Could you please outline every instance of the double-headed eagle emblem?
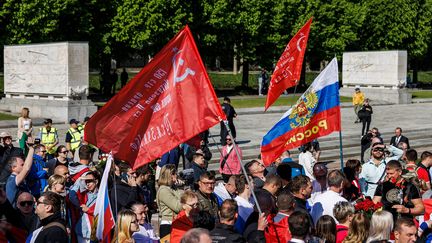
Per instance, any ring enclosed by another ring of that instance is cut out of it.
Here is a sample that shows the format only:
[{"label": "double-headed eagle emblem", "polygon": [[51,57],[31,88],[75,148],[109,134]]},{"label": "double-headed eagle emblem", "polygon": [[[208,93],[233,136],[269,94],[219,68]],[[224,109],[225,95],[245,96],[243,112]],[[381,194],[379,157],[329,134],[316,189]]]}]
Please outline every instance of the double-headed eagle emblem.
[{"label": "double-headed eagle emblem", "polygon": [[318,101],[318,97],[316,93],[315,93],[313,89],[306,91],[304,95],[302,95],[293,108],[291,114],[289,115],[289,119],[292,120],[290,124],[291,128],[301,127],[307,125],[312,117],[314,113],[315,108],[317,107]]}]

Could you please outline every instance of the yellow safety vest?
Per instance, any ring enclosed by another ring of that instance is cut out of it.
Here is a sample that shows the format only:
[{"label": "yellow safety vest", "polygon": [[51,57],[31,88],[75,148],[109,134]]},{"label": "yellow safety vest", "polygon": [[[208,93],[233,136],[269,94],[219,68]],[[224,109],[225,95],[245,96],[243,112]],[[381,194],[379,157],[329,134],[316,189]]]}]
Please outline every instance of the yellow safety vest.
[{"label": "yellow safety vest", "polygon": [[71,146],[71,150],[75,150],[80,146],[81,142],[81,133],[78,129],[76,130],[72,128],[69,128],[68,131],[70,134],[72,138],[70,142]]},{"label": "yellow safety vest", "polygon": [[[45,127],[41,128],[40,127],[41,137],[41,144],[48,146],[55,144],[56,140],[57,130],[56,128],[51,127],[51,131],[50,129],[49,133]],[[54,154],[57,148],[55,147],[53,147],[47,151],[50,154]]]}]

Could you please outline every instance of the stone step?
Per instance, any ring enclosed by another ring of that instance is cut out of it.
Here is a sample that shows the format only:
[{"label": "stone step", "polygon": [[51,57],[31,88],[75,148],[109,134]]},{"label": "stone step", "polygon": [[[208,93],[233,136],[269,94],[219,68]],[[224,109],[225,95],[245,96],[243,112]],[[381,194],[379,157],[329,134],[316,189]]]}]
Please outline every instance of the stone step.
[{"label": "stone step", "polygon": [[[404,131],[404,135],[408,137],[411,140],[424,137],[432,137],[432,133],[429,132],[429,129],[415,129],[417,130]],[[320,146],[323,149],[330,149],[335,147],[339,147],[339,137],[334,137],[326,136],[328,137],[319,138]],[[360,142],[360,136],[350,135],[346,135],[348,136],[343,136],[342,141],[344,147],[357,146]],[[261,144],[249,144],[249,140],[238,140],[238,144],[243,151],[249,149],[259,149]],[[212,144],[212,139],[208,139],[211,141],[209,146],[212,153],[219,153],[219,149],[221,148],[221,144],[217,144],[217,145],[213,142]],[[386,132],[381,135],[385,138],[385,142],[389,142],[390,138],[395,134],[392,132]],[[291,152],[296,153],[296,148]]]},{"label": "stone step", "polygon": [[[336,162],[337,166],[339,166],[340,154],[339,148],[336,149],[324,150],[323,149],[320,157],[320,161],[332,161]],[[411,147],[415,148],[415,149],[432,146],[432,139],[428,138],[415,139],[410,142]],[[359,160],[360,156],[360,146],[355,147],[344,148],[343,153],[345,162],[347,158],[357,157]],[[252,151],[251,149],[247,151],[243,151],[243,161],[246,162],[252,159],[256,159],[259,154],[259,150]],[[209,163],[209,170],[218,170],[219,166],[219,160],[220,156],[213,154],[213,158]],[[298,161],[298,153],[292,156],[295,161]]]},{"label": "stone step", "polygon": [[[411,132],[403,133],[410,138],[410,145],[413,146],[413,142],[420,139],[432,140],[432,133],[426,133],[422,130]],[[247,145],[245,146],[241,144],[239,145],[242,150],[244,158],[256,158],[258,153],[259,155],[260,145]],[[320,147],[322,151],[328,151],[335,150],[339,151],[340,144],[338,139],[334,139],[332,140],[328,140],[320,141]],[[354,147],[359,148],[360,144],[360,139],[357,140],[353,139],[343,139],[343,144],[344,150]],[[218,162],[219,158],[219,150],[215,149],[210,149],[214,156],[211,161],[214,162]],[[294,149],[290,151],[293,156],[299,153],[299,149]]]}]

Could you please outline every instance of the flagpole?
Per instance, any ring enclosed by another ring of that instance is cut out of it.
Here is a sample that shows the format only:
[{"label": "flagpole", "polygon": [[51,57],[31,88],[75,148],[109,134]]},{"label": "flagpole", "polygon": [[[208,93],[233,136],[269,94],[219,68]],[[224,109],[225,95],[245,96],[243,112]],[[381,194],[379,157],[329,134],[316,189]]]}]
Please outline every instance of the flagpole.
[{"label": "flagpole", "polygon": [[[252,184],[250,180],[246,170],[242,161],[242,159],[240,155],[238,150],[237,145],[234,138],[231,133],[231,131],[228,125],[228,121],[223,121],[224,124],[232,140],[233,144],[234,151],[235,151],[240,164],[244,175],[250,188],[252,188]],[[251,190],[251,193],[254,200],[256,204],[255,204],[260,216],[262,213],[262,211],[259,205],[259,203],[256,197],[254,190]]]},{"label": "flagpole", "polygon": [[343,132],[339,131],[340,148],[340,161],[341,169],[342,171],[344,167],[343,156],[343,150],[342,137],[342,133]]}]

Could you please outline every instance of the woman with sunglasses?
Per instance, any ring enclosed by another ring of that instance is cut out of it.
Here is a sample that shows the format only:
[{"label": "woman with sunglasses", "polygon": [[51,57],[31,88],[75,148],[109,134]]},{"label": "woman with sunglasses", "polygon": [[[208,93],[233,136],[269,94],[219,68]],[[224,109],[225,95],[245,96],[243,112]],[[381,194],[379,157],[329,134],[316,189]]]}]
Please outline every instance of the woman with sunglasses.
[{"label": "woman with sunglasses", "polygon": [[71,159],[67,157],[68,153],[66,146],[62,145],[61,145],[57,147],[55,154],[55,158],[50,159],[46,164],[46,165],[48,169],[48,174],[53,176],[55,167],[59,165],[66,165],[64,166],[68,167],[69,163],[71,160]]},{"label": "woman with sunglasses", "polygon": [[177,216],[172,225],[172,228],[170,236],[170,243],[179,243],[184,234],[189,230],[193,228],[193,216],[197,214],[199,209],[198,208],[198,198],[197,194],[191,191],[186,191],[181,195],[180,201],[182,206],[182,210]]},{"label": "woman with sunglasses", "polygon": [[91,228],[87,225],[92,225],[94,217],[93,213],[95,208],[95,204],[97,199],[98,189],[100,178],[99,173],[95,171],[90,171],[79,178],[70,190],[69,198],[73,205],[80,211],[81,217],[76,224],[75,230],[77,237],[79,243],[84,242],[90,242],[91,232]]}]

